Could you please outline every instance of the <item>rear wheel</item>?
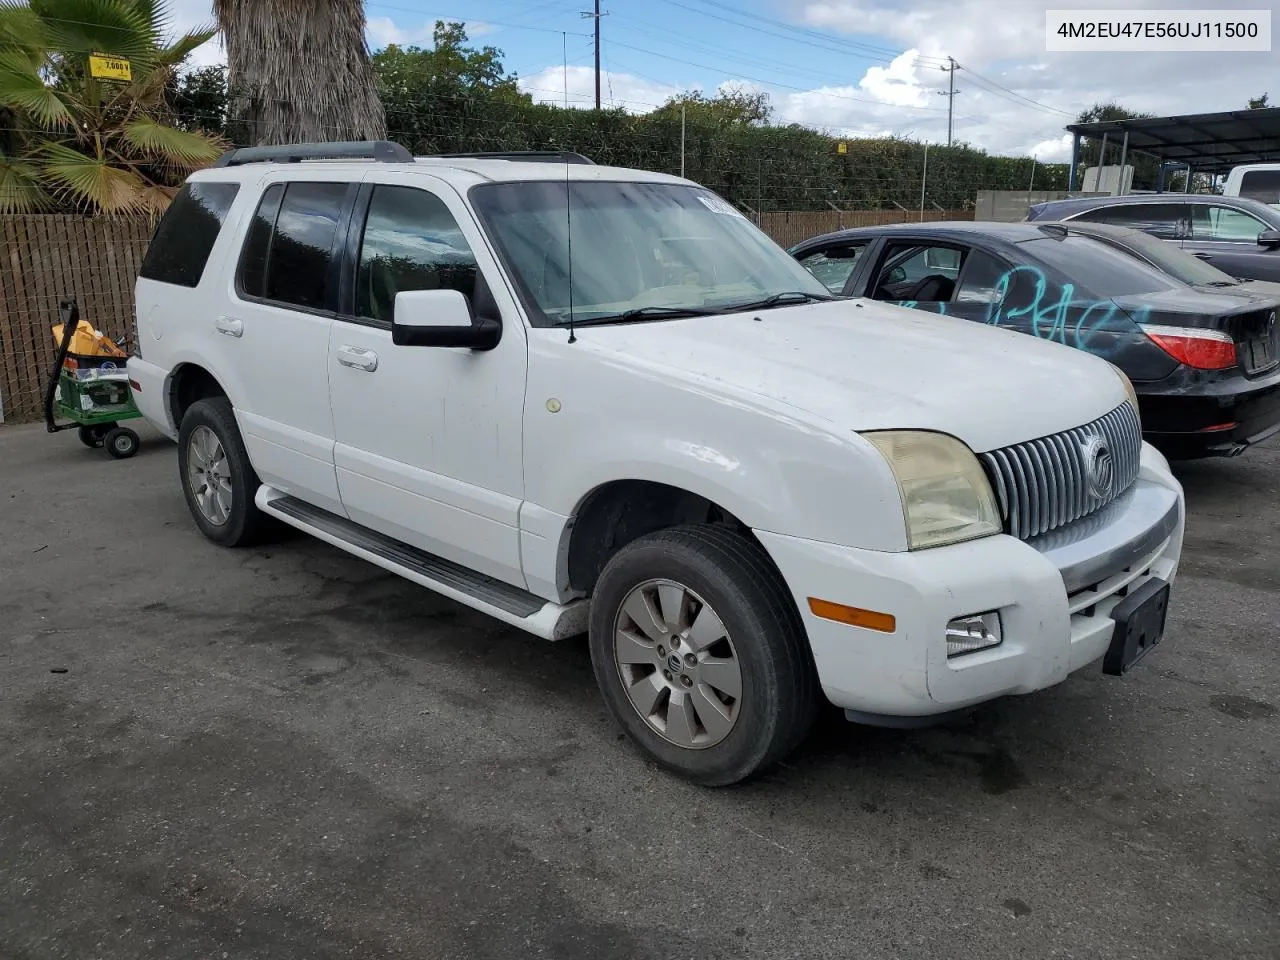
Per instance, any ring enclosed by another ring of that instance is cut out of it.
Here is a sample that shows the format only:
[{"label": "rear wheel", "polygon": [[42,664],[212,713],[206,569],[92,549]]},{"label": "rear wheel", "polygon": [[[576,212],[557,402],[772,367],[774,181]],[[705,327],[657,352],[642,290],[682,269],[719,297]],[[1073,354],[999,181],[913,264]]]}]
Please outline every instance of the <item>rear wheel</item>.
[{"label": "rear wheel", "polygon": [[600,576],[592,601],[590,644],[594,671],[609,710],[632,739],[658,763],[699,784],[714,786],[736,783],[783,757],[803,739],[813,720],[819,700],[815,673],[800,620],[786,586],[762,549],[746,536],[710,525],[665,530],[636,540],[614,556]]},{"label": "rear wheel", "polygon": [[258,510],[254,500],[260,481],[249,460],[229,401],[223,397],[201,399],[190,406],[183,417],[179,434],[179,470],[184,493],[194,520],[206,537],[225,546],[247,545],[259,539],[268,525],[268,518]]}]

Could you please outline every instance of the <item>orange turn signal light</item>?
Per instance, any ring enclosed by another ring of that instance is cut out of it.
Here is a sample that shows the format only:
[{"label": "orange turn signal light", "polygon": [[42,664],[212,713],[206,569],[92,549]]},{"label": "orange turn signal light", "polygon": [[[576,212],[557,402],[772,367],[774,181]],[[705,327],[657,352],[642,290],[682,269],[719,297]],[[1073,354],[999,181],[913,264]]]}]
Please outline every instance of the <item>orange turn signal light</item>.
[{"label": "orange turn signal light", "polygon": [[816,598],[810,597],[807,602],[813,614],[821,618],[850,625],[888,633],[894,632],[896,628],[896,618],[890,614],[850,606]]}]

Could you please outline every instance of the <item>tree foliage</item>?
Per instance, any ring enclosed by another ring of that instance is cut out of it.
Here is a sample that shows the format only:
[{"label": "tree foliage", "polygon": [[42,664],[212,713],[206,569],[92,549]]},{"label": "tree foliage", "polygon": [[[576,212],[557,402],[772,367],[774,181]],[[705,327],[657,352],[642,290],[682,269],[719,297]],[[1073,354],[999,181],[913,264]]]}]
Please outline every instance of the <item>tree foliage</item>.
[{"label": "tree foliage", "polygon": [[[1130,150],[1125,157],[1125,164],[1134,168],[1132,187],[1138,189],[1154,189],[1158,179],[1160,162],[1157,158]],[[1081,113],[1076,119],[1079,124],[1153,117],[1153,114],[1133,111],[1114,102],[1096,104]],[[1087,167],[1098,166],[1101,160],[1102,138],[1082,138],[1079,157],[1082,170]],[[1105,165],[1119,165],[1122,146],[1122,135],[1118,134],[1107,139]]]},{"label": "tree foliage", "polygon": [[[167,4],[153,0],[0,0],[0,104],[14,128],[0,156],[0,213],[66,207],[99,212],[158,212],[168,205],[174,186],[187,172],[213,160],[221,151],[220,141],[205,133],[172,125],[165,95],[180,62],[212,36],[212,31],[193,31],[166,45],[169,17]],[[132,76],[128,81],[93,78],[88,57],[96,51],[128,60]]]},{"label": "tree foliage", "polygon": [[1269,107],[1269,95],[1265,91],[1260,97],[1250,98],[1247,103],[1247,109],[1264,109]]}]

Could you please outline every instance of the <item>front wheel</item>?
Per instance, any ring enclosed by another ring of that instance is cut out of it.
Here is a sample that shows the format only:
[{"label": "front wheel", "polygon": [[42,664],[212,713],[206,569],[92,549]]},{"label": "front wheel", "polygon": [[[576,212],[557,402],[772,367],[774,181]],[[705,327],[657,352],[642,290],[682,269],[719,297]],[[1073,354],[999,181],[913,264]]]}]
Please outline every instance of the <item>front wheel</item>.
[{"label": "front wheel", "polygon": [[602,572],[591,602],[590,645],[594,673],[610,712],[632,739],[657,762],[696,783],[714,787],[738,782],[785,756],[801,741],[813,722],[819,699],[817,681],[802,624],[787,587],[763,550],[747,536],[721,528],[701,525],[666,530],[640,538],[619,551]]},{"label": "front wheel", "polygon": [[260,481],[247,455],[230,402],[224,396],[196,401],[184,414],[179,431],[179,468],[183,491],[194,520],[206,537],[225,546],[247,545],[259,539],[268,524],[268,518],[258,510],[254,500]]}]

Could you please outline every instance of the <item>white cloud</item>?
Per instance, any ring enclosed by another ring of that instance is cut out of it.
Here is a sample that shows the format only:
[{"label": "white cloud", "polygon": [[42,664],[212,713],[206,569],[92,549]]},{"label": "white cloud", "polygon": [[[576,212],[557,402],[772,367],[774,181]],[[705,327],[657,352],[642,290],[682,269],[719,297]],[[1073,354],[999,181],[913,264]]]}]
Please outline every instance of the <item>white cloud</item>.
[{"label": "white cloud", "polygon": [[[594,108],[594,68],[571,65],[566,69],[560,65],[547,67],[531,75],[519,78],[520,88],[539,102],[563,105],[566,101],[571,108]],[[683,89],[677,84],[661,84],[626,73],[602,71],[601,91],[603,104],[621,107],[631,113],[646,113],[661,105],[671,96]]]},{"label": "white cloud", "polygon": [[[1050,53],[1045,50],[1045,9],[1106,8],[1097,0],[912,0],[906,9],[892,0],[790,0],[795,20],[826,31],[856,36],[856,43],[882,48],[908,48],[926,59],[909,66],[900,55],[887,67],[870,67],[855,94],[903,106],[898,125],[935,142],[945,138],[945,112],[905,109],[946,105],[946,100],[930,91],[944,89],[947,77],[938,58],[955,57],[964,67],[956,73],[955,138],[995,153],[1034,155],[1049,162],[1069,160],[1070,140],[1062,127],[1093,103],[1113,101],[1134,110],[1165,115],[1243,108],[1248,97],[1260,95],[1277,65],[1277,54],[1153,53]],[[882,124],[885,113],[874,106],[838,108],[832,102],[826,123],[858,130]],[[1195,9],[1207,6],[1202,0],[1123,0],[1126,9]],[[797,102],[797,110],[812,118],[822,100],[815,91],[786,98]]]}]

